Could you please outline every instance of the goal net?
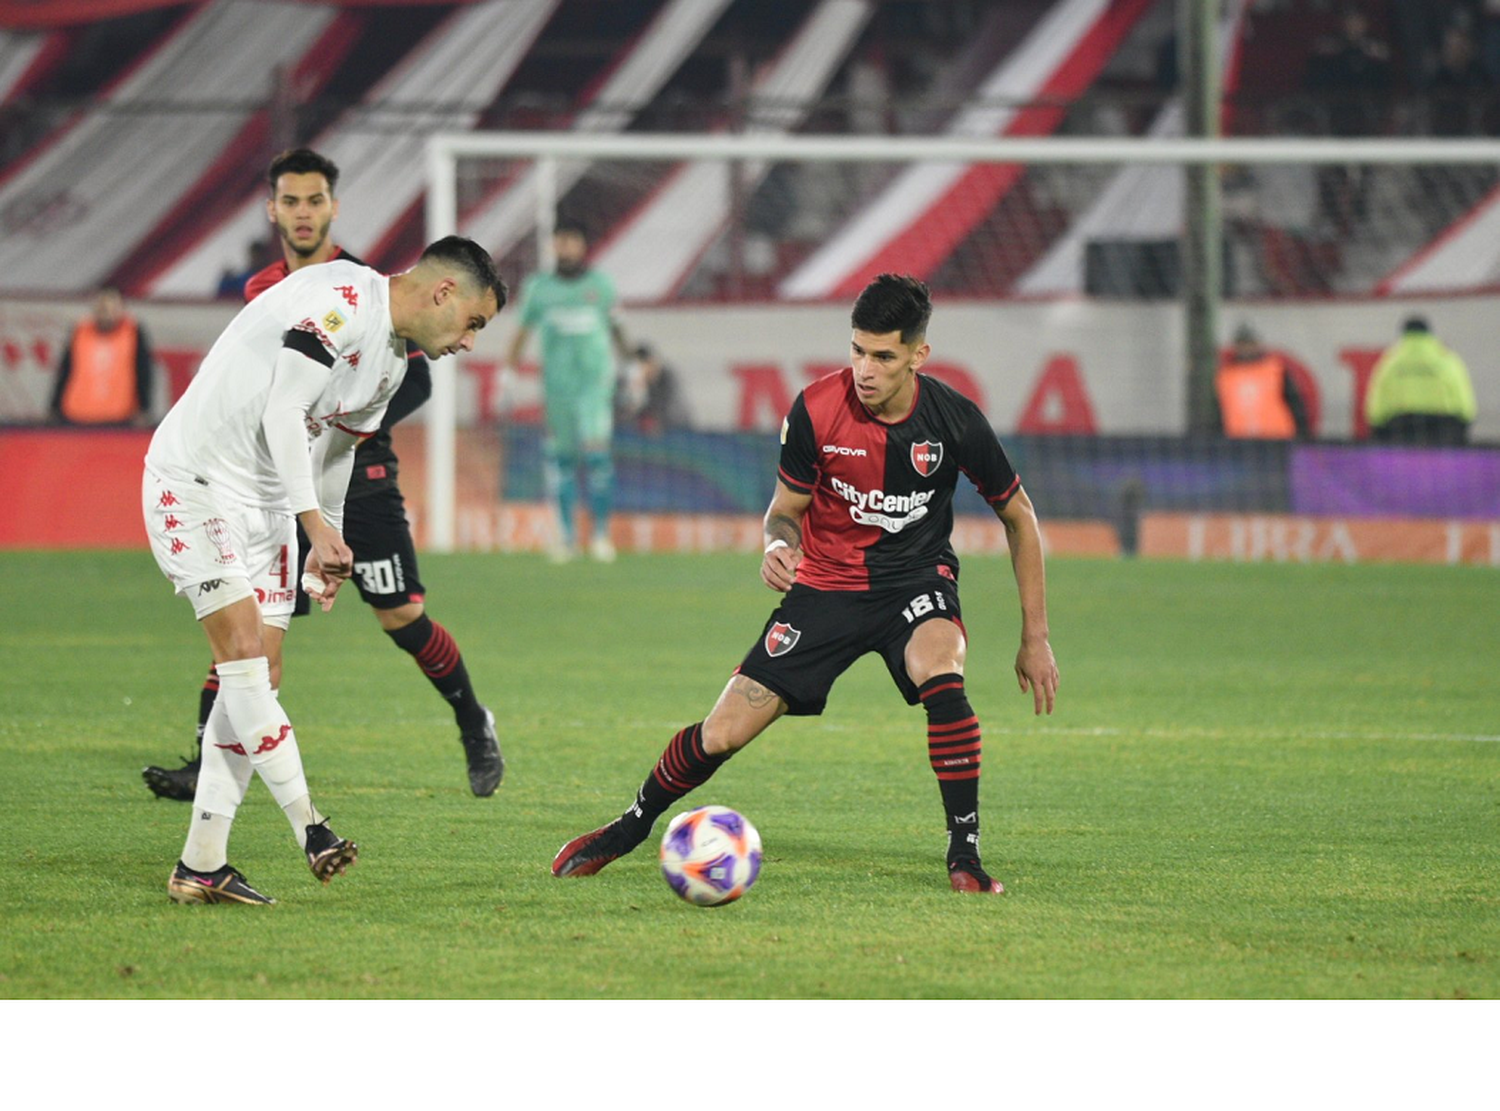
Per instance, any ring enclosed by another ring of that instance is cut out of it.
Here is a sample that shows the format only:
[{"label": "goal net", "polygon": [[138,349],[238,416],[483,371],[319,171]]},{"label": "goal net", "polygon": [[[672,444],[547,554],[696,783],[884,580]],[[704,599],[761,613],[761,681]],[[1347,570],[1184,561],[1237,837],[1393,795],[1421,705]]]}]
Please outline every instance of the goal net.
[{"label": "goal net", "polygon": [[[871,275],[890,270],[923,276],[935,297],[928,371],[976,399],[993,423],[1039,509],[1053,552],[1285,559],[1413,559],[1500,564],[1500,364],[1485,329],[1500,282],[1500,144],[1488,141],[933,139],[767,135],[599,135],[483,133],[432,138],[427,161],[429,238],[458,230],[490,248],[516,291],[526,274],[551,267],[549,230],[560,215],[589,229],[592,264],[616,283],[628,337],[653,355],[621,362],[615,443],[615,542],[624,549],[754,547],[774,482],[780,421],[797,390],[847,363],[848,306]],[[500,315],[472,356],[439,362],[425,427],[408,435],[427,454],[426,496],[416,510],[432,548],[539,548],[550,534],[536,340],[515,375],[501,372],[520,305]],[[1461,444],[1446,425],[1410,434],[1369,420],[1369,387],[1381,356],[1415,319],[1466,363],[1477,404]],[[1283,399],[1292,423],[1223,436],[1215,364],[1235,349],[1240,363],[1271,359],[1292,386]],[[978,498],[960,501],[959,545],[999,551],[1004,543]],[[1212,347],[1195,357],[1191,335],[1207,327]],[[1212,189],[1191,190],[1193,173],[1212,174]]]}]

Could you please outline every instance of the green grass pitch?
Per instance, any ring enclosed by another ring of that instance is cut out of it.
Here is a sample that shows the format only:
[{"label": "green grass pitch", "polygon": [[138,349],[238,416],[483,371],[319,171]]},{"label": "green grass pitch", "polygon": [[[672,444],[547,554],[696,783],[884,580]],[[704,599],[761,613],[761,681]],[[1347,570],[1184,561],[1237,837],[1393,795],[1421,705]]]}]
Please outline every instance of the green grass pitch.
[{"label": "green grass pitch", "polygon": [[144,553],[0,554],[5,603],[0,652],[0,813],[5,814],[0,997],[426,998],[1494,998],[1500,990],[1500,642],[1495,571],[1460,568],[1211,565],[1055,560],[1048,569],[1052,636],[1063,678],[1057,714],[1037,720],[1013,680],[1017,600],[1007,562],[974,557],[963,569],[969,692],[985,728],[984,858],[1009,889],[1003,898],[958,897],[946,888],[941,819],[920,710],[906,708],[875,657],[866,657],[836,686],[824,717],[780,722],[687,801],[736,806],[760,827],[768,857],[759,883],[739,904],[703,911],[676,900],[657,871],[653,841],[592,879],[557,881],[547,867],[559,844],[619,812],[674,730],[703,716],[773,604],[750,556],[622,557],[617,564],[553,567],[532,556],[424,556],[431,612],[452,631],[501,727],[508,777],[494,799],[470,797],[450,716],[410,660],[390,645],[351,589],[335,610],[294,624],[283,691],[318,802],[363,849],[358,868],[324,889],[305,872],[283,817],[259,782],[239,814],[230,858],[281,904],[265,910],[170,905],[164,881],[181,848],[188,808],[149,797],[138,769],[188,751],[207,650],[190,615]]}]

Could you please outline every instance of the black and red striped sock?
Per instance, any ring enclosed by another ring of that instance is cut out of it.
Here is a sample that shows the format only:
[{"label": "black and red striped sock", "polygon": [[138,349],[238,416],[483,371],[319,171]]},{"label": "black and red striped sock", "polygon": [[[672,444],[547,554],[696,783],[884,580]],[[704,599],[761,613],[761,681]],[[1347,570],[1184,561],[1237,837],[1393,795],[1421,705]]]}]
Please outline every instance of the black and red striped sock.
[{"label": "black and red striped sock", "polygon": [[707,781],[733,753],[709,754],[703,749],[702,726],[701,721],[679,731],[667,745],[656,766],[638,791],[636,803],[621,816],[621,828],[638,843],[648,835],[655,820],[676,801]]},{"label": "black and red striped sock", "polygon": [[948,829],[948,861],[979,858],[978,794],[981,760],[981,735],[979,722],[965,694],[963,677],[955,672],[934,676],[919,687],[918,694],[928,715],[928,745],[930,762],[938,781]]},{"label": "black and red striped sock", "polygon": [[447,630],[424,614],[415,621],[398,629],[386,629],[388,636],[403,650],[412,656],[432,684],[452,706],[457,723],[463,732],[483,730],[486,722],[484,708],[477,698],[459,648]]},{"label": "black and red striped sock", "polygon": [[196,730],[196,741],[200,755],[204,732],[218,694],[220,682],[216,666],[211,664],[200,693],[200,704]]}]

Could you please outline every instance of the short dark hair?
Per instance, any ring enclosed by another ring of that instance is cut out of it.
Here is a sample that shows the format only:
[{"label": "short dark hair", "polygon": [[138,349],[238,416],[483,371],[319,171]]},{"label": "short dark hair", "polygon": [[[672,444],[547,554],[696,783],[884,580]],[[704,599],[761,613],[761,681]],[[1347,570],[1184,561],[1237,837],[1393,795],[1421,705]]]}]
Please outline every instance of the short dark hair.
[{"label": "short dark hair", "polygon": [[271,161],[268,172],[268,182],[271,192],[275,193],[279,177],[286,173],[298,174],[317,173],[323,175],[328,183],[330,193],[335,192],[340,170],[331,160],[308,148],[295,148],[283,151]]},{"label": "short dark hair", "polygon": [[430,262],[455,266],[465,271],[481,290],[488,288],[494,292],[497,302],[497,311],[506,305],[508,298],[508,287],[498,274],[494,261],[487,251],[472,240],[461,236],[450,235],[429,245],[422,253],[419,264]]},{"label": "short dark hair", "polygon": [[882,273],[870,282],[855,301],[851,314],[851,324],[855,329],[873,334],[883,334],[899,330],[901,342],[907,344],[924,335],[933,310],[927,286],[920,280],[909,275]]},{"label": "short dark hair", "polygon": [[576,234],[588,242],[589,238],[588,229],[578,218],[567,216],[559,216],[554,223],[553,234]]},{"label": "short dark hair", "polygon": [[1414,315],[1406,319],[1402,327],[1403,332],[1430,332],[1430,326],[1428,320],[1424,317],[1418,315]]}]

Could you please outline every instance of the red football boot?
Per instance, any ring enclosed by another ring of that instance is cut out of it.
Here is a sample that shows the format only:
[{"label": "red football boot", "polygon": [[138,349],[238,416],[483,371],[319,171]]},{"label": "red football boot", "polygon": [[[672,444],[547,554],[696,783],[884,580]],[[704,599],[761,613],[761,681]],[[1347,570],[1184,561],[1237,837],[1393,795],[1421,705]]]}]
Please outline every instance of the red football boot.
[{"label": "red football boot", "polygon": [[956,892],[971,893],[1004,894],[1003,884],[989,876],[977,860],[959,860],[948,863],[951,888]]}]

